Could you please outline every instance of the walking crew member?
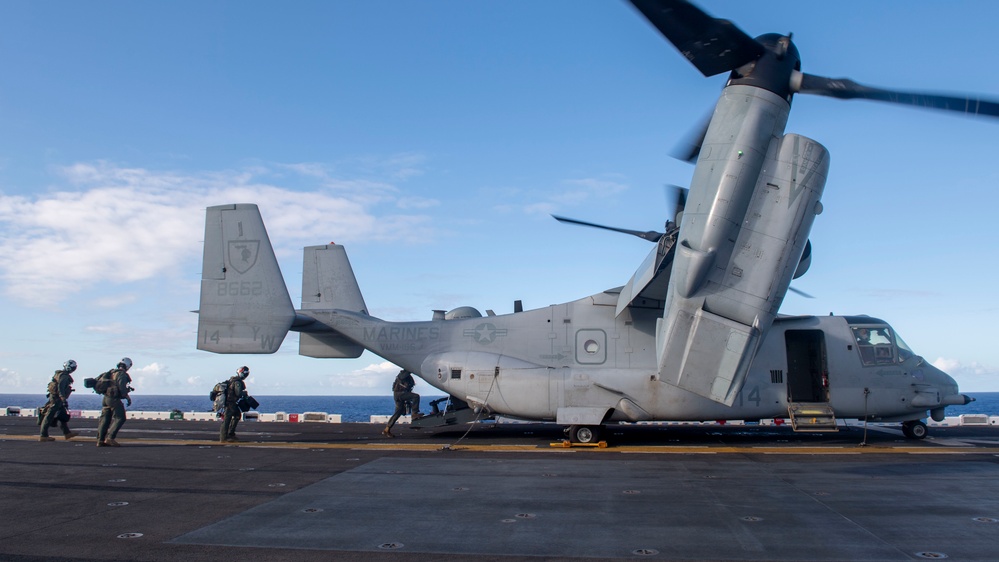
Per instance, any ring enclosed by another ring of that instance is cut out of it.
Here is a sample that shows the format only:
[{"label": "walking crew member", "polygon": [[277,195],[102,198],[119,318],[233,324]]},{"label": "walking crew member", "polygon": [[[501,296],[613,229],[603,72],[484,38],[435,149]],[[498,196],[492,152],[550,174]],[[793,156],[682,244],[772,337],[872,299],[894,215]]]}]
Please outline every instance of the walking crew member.
[{"label": "walking crew member", "polygon": [[98,428],[97,446],[121,446],[115,439],[125,421],[126,413],[122,398],[131,406],[131,401],[129,393],[133,390],[130,386],[131,378],[127,371],[132,365],[132,360],[126,356],[117,364],[116,368],[100,376],[111,378],[104,393]]},{"label": "walking crew member", "polygon": [[244,380],[248,377],[250,372],[248,366],[242,366],[237,371],[237,375],[230,378],[226,390],[225,402],[222,425],[220,429],[220,442],[233,442],[238,441],[235,432],[237,426],[242,416],[242,412],[239,406],[239,401],[248,396]]},{"label": "walking crew member", "polygon": [[39,440],[44,442],[56,440],[49,436],[49,428],[53,425],[60,426],[65,439],[68,440],[78,435],[69,429],[67,421],[70,419],[68,407],[68,397],[74,390],[71,385],[74,381],[71,375],[77,368],[77,362],[71,359],[65,362],[62,370],[56,370],[48,386],[48,401],[43,408],[44,413],[41,417],[40,422],[41,428]]}]

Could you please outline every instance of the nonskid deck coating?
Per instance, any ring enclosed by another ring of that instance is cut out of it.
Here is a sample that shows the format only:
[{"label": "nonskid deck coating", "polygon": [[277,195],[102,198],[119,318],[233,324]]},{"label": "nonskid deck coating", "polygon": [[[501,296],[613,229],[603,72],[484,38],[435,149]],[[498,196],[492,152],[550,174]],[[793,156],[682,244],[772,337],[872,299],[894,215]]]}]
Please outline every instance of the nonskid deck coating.
[{"label": "nonskid deck coating", "polygon": [[463,437],[464,429],[433,432],[400,429],[398,439],[385,439],[372,424],[246,424],[239,426],[246,443],[224,446],[210,440],[219,425],[207,422],[129,420],[120,436],[121,448],[94,448],[94,428],[77,421],[82,438],[39,444],[32,420],[0,418],[0,509],[11,516],[0,530],[0,559],[9,560],[212,560],[250,557],[269,560],[425,560],[431,556],[457,560],[617,559],[694,560],[915,560],[922,555],[960,560],[992,560],[999,537],[999,430],[987,427],[935,429],[925,441],[905,441],[896,428],[872,428],[864,447],[858,430],[817,436],[795,434],[787,428],[619,428],[609,449],[550,447],[562,434],[547,424],[480,428]]},{"label": "nonskid deck coating", "polygon": [[[994,498],[999,491],[994,464],[935,464],[932,470],[915,471],[863,463],[842,463],[822,468],[790,462],[767,465],[742,460],[637,462],[615,461],[596,463],[574,459],[430,459],[397,457],[378,459],[175,539],[175,543],[293,549],[379,552],[387,549],[428,554],[568,557],[757,560],[911,560],[916,551],[946,552],[952,557],[993,555],[999,526],[973,521],[984,512],[974,505],[983,493]],[[919,511],[899,510],[897,501],[911,497],[914,490],[920,490]],[[963,493],[933,494],[956,477],[968,485]],[[993,500],[985,513],[997,513],[999,507]]]}]

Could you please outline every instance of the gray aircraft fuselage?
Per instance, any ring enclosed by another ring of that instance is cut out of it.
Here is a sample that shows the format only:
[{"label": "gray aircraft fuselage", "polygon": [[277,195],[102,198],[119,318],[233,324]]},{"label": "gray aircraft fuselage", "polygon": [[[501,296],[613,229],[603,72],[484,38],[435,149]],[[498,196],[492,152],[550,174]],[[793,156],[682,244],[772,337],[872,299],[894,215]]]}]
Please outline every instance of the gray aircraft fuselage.
[{"label": "gray aircraft fuselage", "polygon": [[[940,407],[945,398],[959,395],[955,380],[908,351],[893,347],[884,362],[864,365],[850,325],[891,330],[882,320],[866,317],[780,317],[762,344],[744,386],[731,407],[656,380],[655,326],[663,311],[659,308],[631,307],[627,313],[615,318],[616,291],[609,291],[568,303],[507,315],[418,322],[385,322],[365,315],[343,311],[318,316],[338,332],[372,352],[419,375],[435,388],[497,414],[532,420],[551,420],[563,424],[597,425],[609,421],[686,420],[754,420],[786,417],[790,401],[828,402],[838,417],[900,421],[925,417],[928,408]],[[815,353],[815,364],[798,366],[788,347],[803,340],[803,353]]]},{"label": "gray aircraft fuselage", "polygon": [[280,347],[288,331],[300,331],[300,355],[323,358],[359,357],[365,349],[414,373],[438,389],[483,413],[533,420],[548,420],[575,427],[597,427],[611,422],[663,420],[753,420],[788,417],[792,409],[812,418],[817,404],[831,417],[910,422],[930,416],[942,420],[945,405],[965,404],[971,399],[958,393],[957,382],[913,353],[887,323],[867,316],[778,317],[759,346],[742,387],[729,406],[658,378],[657,333],[664,314],[663,300],[643,297],[637,287],[662,287],[669,275],[670,240],[663,238],[627,285],[563,304],[504,315],[484,316],[469,306],[420,322],[389,322],[370,316],[344,247],[330,244],[303,249],[302,309],[294,310],[256,204],[211,206],[207,211],[197,348],[218,353],[273,353]]},{"label": "gray aircraft fuselage", "polygon": [[[790,108],[790,94],[782,95],[733,75],[718,101],[702,146],[678,232],[663,237],[624,287],[567,303],[508,315],[394,323],[370,316],[342,246],[306,247],[303,265],[302,310],[293,309],[258,210],[254,205],[226,205],[208,208],[199,328],[199,348],[222,353],[273,353],[290,330],[301,331],[300,354],[316,357],[357,357],[364,348],[418,375],[433,386],[482,412],[594,428],[609,422],[661,420],[752,420],[787,417],[799,403],[822,405],[831,417],[907,421],[943,416],[944,406],[968,403],[953,379],[903,348],[896,334],[882,342],[880,363],[863,364],[850,321],[840,317],[778,318],[777,312],[800,264],[813,220],[818,213],[829,164],[828,151],[814,140],[783,132]],[[821,418],[821,409],[809,406],[804,417]],[[878,321],[879,329],[892,334],[889,326]]]}]

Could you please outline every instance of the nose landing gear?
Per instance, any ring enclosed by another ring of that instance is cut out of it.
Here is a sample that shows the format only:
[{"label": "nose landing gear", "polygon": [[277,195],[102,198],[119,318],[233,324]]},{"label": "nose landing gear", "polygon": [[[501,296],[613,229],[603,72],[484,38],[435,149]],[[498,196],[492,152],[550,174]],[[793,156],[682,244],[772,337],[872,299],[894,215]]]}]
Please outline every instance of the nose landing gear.
[{"label": "nose landing gear", "polygon": [[921,420],[913,420],[902,423],[902,431],[906,438],[920,440],[925,438],[928,434],[928,429],[925,423]]}]

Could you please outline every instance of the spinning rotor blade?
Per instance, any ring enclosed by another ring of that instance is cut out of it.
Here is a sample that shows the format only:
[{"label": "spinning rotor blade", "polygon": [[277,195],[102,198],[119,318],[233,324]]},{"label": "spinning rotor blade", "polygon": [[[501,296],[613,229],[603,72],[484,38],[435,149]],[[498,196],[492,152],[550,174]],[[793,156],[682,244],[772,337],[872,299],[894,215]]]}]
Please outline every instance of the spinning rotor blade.
[{"label": "spinning rotor blade", "polygon": [[805,292],[795,288],[791,285],[788,289],[788,290],[801,296],[807,298],[812,299],[816,298],[815,297]]},{"label": "spinning rotor blade", "polygon": [[[706,77],[732,70],[729,83],[757,85],[785,95],[793,93],[812,94],[845,99],[865,99],[961,113],[974,116],[999,117],[999,102],[970,95],[949,95],[900,91],[866,86],[845,78],[831,78],[801,73],[796,65],[790,74],[790,83],[773,82],[789,65],[801,62],[789,35],[767,34],[752,38],[730,21],[713,17],[686,0],[630,0],[632,5]],[[706,125],[701,125],[676,151],[675,157],[692,163],[697,159],[706,131]]]},{"label": "spinning rotor blade", "polygon": [[710,122],[711,116],[710,112],[688,135],[672,152],[671,156],[679,160],[695,164],[701,150]]},{"label": "spinning rotor blade", "polygon": [[689,190],[680,186],[672,185],[676,194],[676,200],[674,213],[676,218],[675,221],[678,225],[680,222],[680,218],[685,208],[688,192]]},{"label": "spinning rotor blade", "polygon": [[[672,217],[666,224],[667,233],[675,233],[678,229],[678,225],[684,209],[688,190],[679,186],[670,184],[666,186],[666,195],[668,201],[672,199],[673,208]],[[656,243],[666,234],[658,231],[640,231],[608,226],[560,216],[552,214],[551,216],[560,222],[608,230],[628,234]]]},{"label": "spinning rotor blade", "polygon": [[865,86],[844,78],[833,79],[802,73],[799,86],[793,89],[800,93],[821,95],[843,99],[865,99],[951,111],[978,116],[999,117],[999,103],[974,97],[962,97],[923,93],[906,92],[882,89]]},{"label": "spinning rotor blade", "polygon": [[550,216],[561,222],[609,230],[628,234],[653,242],[657,242],[665,234],[655,231],[647,231],[645,232],[620,228],[607,226],[554,215]]},{"label": "spinning rotor blade", "polygon": [[[666,184],[666,193],[667,203],[672,206],[672,215],[670,219],[673,223],[673,228],[677,228],[681,221],[687,198],[688,189],[674,184]],[[668,224],[667,231],[671,228]]]},{"label": "spinning rotor blade", "polygon": [[764,52],[764,47],[729,21],[712,17],[685,0],[631,0],[631,2],[680,52],[688,60],[705,76],[711,76],[738,68],[759,58]]}]

